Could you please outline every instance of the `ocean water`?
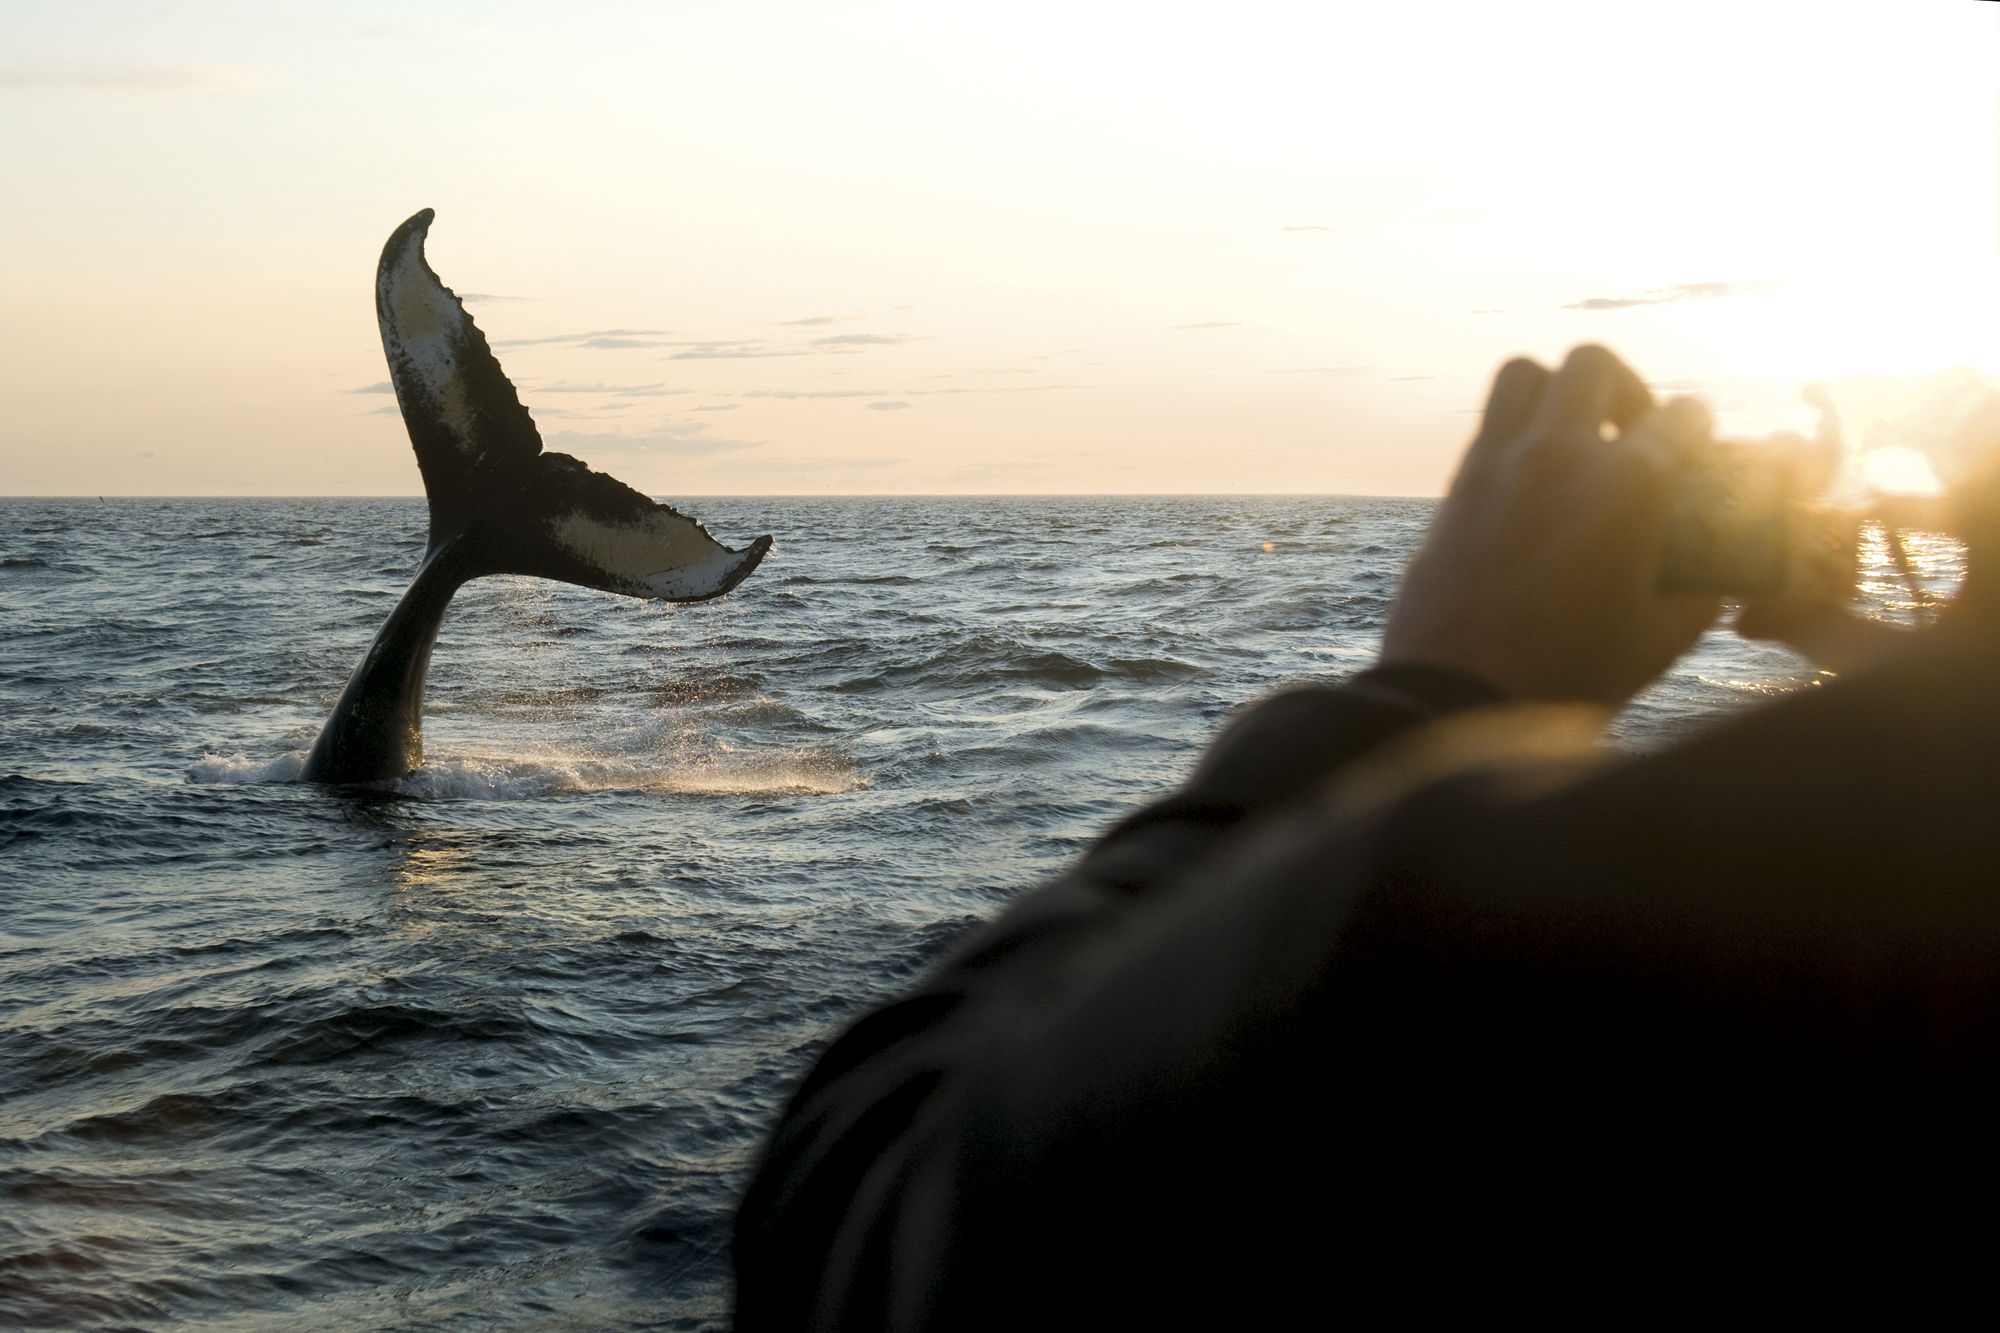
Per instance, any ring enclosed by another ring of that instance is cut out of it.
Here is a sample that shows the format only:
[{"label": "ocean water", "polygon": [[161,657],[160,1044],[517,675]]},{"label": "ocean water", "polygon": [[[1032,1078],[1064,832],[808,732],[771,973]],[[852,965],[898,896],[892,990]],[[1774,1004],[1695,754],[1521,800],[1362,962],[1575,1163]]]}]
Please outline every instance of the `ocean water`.
[{"label": "ocean water", "polygon": [[[721,499],[681,502],[731,544],[771,531],[777,551],[726,600],[676,608],[515,577],[469,584],[447,618],[431,671],[424,768],[381,789],[325,789],[293,780],[347,673],[409,578],[425,539],[421,500],[0,500],[0,1282],[0,1326],[75,1329],[700,1329],[727,1321],[729,1214],[762,1133],[832,1030],[1013,896],[1051,875],[1122,811],[1169,788],[1232,707],[1285,680],[1341,675],[1368,663],[1400,566],[1422,533],[1430,501],[1330,498]],[[1717,633],[1629,711],[1618,742],[1642,747],[1813,676],[1789,654]],[[1873,595],[1894,599],[1878,560]]]}]

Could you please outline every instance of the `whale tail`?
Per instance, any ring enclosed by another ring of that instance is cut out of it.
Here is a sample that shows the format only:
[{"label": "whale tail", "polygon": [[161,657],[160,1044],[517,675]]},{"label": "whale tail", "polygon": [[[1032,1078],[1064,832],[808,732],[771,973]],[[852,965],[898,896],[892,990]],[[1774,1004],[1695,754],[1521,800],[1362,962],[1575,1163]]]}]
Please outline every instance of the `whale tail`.
[{"label": "whale tail", "polygon": [[772,538],[762,535],[738,551],[721,544],[698,522],[565,454],[544,451],[538,431],[514,388],[457,296],[443,286],[424,258],[423,245],[433,214],[428,208],[401,224],[383,249],[376,285],[378,318],[394,389],[424,478],[430,513],[429,543],[422,566],[351,676],[306,760],[302,775],[308,781],[358,782],[400,777],[422,763],[421,713],[425,678],[439,626],[454,592],[467,579],[500,572],[539,576],[636,597],[688,602],[722,596],[749,574],[770,548]]},{"label": "whale tail", "polygon": [[400,225],[384,246],[377,274],[376,305],[393,387],[423,475],[430,511],[429,557],[450,548],[465,577],[496,573],[535,575],[635,597],[687,602],[721,596],[752,572],[771,546],[770,536],[759,537],[740,550],[722,545],[700,523],[565,454],[545,451],[534,421],[459,298],[440,281],[425,259],[424,244],[434,213],[426,208]]}]

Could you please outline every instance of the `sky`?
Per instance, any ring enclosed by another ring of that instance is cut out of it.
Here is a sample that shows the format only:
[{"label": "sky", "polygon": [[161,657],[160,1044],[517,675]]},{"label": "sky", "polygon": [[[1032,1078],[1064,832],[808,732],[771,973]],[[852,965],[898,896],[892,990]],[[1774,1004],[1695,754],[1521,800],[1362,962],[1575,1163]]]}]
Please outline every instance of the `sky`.
[{"label": "sky", "polygon": [[1808,382],[2000,367],[2000,5],[1961,0],[1348,4],[436,3],[8,3],[0,92],[7,203],[0,211],[0,494],[421,494],[374,329],[371,276],[383,239],[413,211],[436,208],[428,255],[491,339],[547,442],[652,494],[1266,492],[1435,495],[1447,483],[1495,365],[1514,353],[1554,360],[1582,340],[1612,345],[1661,391],[1702,393],[1737,434],[1807,425],[1800,390]]}]

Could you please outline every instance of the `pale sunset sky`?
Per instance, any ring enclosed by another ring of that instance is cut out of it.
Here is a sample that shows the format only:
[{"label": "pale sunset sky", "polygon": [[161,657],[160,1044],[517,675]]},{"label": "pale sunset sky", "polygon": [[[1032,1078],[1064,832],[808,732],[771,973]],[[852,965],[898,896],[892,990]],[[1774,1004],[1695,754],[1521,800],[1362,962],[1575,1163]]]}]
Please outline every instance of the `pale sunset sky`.
[{"label": "pale sunset sky", "polygon": [[2000,5],[1953,0],[1684,3],[1160,4],[397,3],[9,3],[0,71],[7,204],[0,212],[0,494],[419,494],[422,486],[386,381],[372,306],[373,265],[391,229],[432,206],[431,264],[470,304],[548,442],[655,495],[1002,492],[1302,492],[1434,494],[1445,484],[1494,365],[1514,352],[1554,359],[1579,340],[1608,342],[1664,391],[1703,392],[1736,432],[1803,424],[1799,390],[1810,379],[2000,365]]}]

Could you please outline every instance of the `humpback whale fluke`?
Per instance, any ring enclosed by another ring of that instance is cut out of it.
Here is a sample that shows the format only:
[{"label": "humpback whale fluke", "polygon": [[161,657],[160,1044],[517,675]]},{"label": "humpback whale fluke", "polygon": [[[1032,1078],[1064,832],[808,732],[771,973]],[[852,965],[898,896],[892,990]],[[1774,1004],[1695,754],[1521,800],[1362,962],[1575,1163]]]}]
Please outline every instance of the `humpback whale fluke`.
[{"label": "humpback whale fluke", "polygon": [[303,766],[306,781],[351,782],[400,777],[422,761],[421,704],[429,658],[444,611],[457,588],[471,578],[502,572],[535,575],[635,597],[685,602],[720,597],[751,572],[771,546],[768,534],[737,551],[722,545],[698,522],[563,453],[544,452],[539,433],[513,386],[460,301],[429,267],[422,248],[434,213],[426,208],[396,228],[382,251],[376,282],[377,316],[394,389],[425,482],[430,516],[428,545],[416,576],[356,668]]}]

